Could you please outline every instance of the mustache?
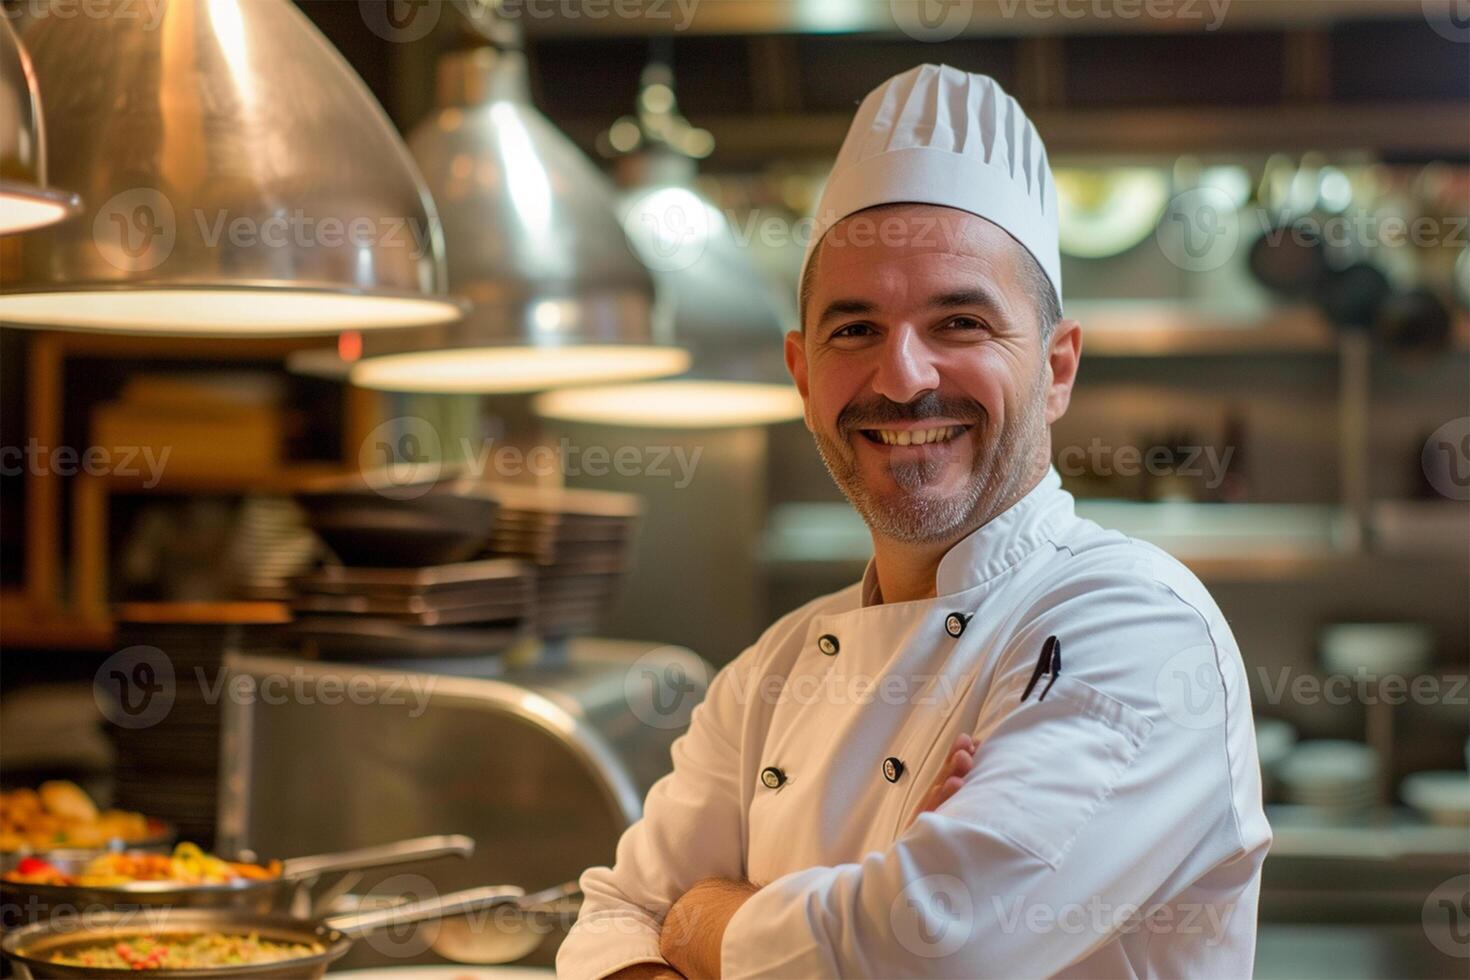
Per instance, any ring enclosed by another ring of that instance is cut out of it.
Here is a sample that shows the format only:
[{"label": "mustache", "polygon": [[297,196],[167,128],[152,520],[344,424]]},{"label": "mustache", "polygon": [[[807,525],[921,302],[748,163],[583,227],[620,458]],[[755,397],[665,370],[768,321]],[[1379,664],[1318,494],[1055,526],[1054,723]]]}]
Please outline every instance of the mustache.
[{"label": "mustache", "polygon": [[927,418],[948,418],[966,424],[982,423],[987,417],[986,409],[973,399],[942,395],[931,390],[909,402],[899,403],[882,396],[869,400],[849,403],[839,415],[836,423],[839,431],[845,434],[855,429],[870,428],[886,423],[922,421]]}]

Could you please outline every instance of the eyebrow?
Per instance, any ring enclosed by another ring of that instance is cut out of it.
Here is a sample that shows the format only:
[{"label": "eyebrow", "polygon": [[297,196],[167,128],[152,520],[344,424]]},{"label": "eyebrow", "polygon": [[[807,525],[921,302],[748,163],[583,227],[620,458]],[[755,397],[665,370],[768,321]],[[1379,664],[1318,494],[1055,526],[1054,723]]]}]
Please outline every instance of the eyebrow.
[{"label": "eyebrow", "polygon": [[[981,307],[998,312],[1005,309],[993,293],[985,288],[976,286],[954,290],[932,296],[926,305],[927,309],[941,309],[961,307]],[[856,298],[846,298],[832,301],[823,310],[817,322],[819,328],[835,317],[849,315],[865,315],[874,313],[879,309],[872,301]]]}]

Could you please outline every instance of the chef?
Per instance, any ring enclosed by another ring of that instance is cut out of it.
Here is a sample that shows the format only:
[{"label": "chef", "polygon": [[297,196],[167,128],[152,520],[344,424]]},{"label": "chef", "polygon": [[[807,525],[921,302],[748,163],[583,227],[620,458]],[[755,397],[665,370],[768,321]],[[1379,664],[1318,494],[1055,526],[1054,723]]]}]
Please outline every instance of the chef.
[{"label": "chef", "polygon": [[927,63],[887,80],[862,101],[821,198],[801,277],[800,328],[786,338],[786,362],[805,403],[805,421],[834,480],[870,527],[875,553],[859,583],[786,614],[718,675],[673,750],[673,771],[650,789],[642,819],[622,836],[613,866],[584,873],[585,904],[556,961],[562,977],[1250,977],[1260,870],[1269,844],[1243,662],[1225,619],[1195,576],[1162,551],[1080,518],[1051,465],[1050,425],[1066,411],[1083,347],[1080,324],[1062,317],[1056,192],[1044,145],[1020,106],[989,77]]}]

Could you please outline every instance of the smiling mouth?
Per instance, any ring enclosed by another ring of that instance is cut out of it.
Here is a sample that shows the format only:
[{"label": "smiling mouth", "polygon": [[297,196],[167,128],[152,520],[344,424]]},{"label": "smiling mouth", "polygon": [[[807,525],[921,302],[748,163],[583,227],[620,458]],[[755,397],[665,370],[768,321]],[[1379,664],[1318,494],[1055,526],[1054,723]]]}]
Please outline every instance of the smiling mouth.
[{"label": "smiling mouth", "polygon": [[945,443],[953,440],[965,432],[971,426],[965,425],[952,425],[925,429],[863,429],[859,430],[867,440],[878,445],[897,446],[925,445]]}]

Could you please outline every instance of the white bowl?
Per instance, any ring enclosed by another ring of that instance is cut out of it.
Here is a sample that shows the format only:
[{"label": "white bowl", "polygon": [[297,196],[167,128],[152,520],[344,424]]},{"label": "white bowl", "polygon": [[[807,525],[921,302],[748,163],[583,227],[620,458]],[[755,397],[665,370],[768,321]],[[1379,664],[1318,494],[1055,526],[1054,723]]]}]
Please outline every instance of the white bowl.
[{"label": "white bowl", "polygon": [[1377,753],[1364,743],[1344,740],[1311,740],[1298,743],[1281,765],[1279,775],[1285,785],[1297,793],[1334,795],[1339,794],[1349,795],[1376,778],[1378,767]]},{"label": "white bowl", "polygon": [[1432,661],[1433,635],[1430,627],[1421,623],[1337,623],[1323,628],[1319,637],[1323,665],[1335,673],[1354,674],[1360,670],[1378,676],[1390,674],[1411,677],[1420,675]]},{"label": "white bowl", "polygon": [[1447,826],[1470,826],[1470,773],[1458,771],[1431,771],[1412,774],[1406,778],[1401,786],[1401,793],[1406,803],[1426,817],[1430,823]]}]

